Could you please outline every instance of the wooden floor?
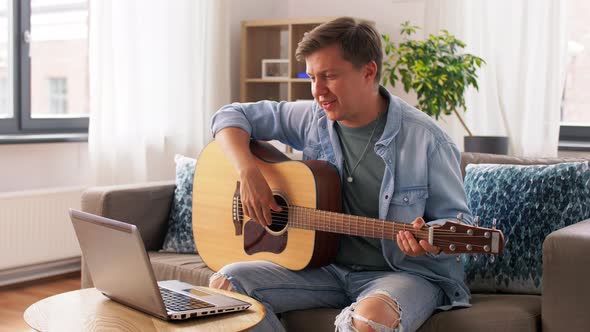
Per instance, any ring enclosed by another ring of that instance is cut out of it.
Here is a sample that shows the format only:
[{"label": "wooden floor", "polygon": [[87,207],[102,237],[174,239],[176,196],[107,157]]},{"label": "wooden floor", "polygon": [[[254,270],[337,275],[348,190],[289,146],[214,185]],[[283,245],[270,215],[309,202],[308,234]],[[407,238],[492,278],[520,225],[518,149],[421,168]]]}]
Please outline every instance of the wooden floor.
[{"label": "wooden floor", "polygon": [[80,273],[74,273],[63,276],[42,280],[14,286],[9,286],[0,288],[0,332],[7,332],[32,331],[25,322],[23,318],[24,311],[32,304],[42,299],[53,295],[78,289],[80,289]]}]

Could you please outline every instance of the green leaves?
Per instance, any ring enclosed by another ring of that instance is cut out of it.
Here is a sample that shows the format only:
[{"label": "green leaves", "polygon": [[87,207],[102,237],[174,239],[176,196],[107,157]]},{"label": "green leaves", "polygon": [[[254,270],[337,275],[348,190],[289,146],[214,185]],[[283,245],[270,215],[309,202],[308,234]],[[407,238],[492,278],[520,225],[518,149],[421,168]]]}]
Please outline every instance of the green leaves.
[{"label": "green leaves", "polygon": [[418,26],[412,26],[409,21],[407,21],[401,24],[402,27],[401,34],[407,34],[408,36],[416,32],[416,31],[421,28]]},{"label": "green leaves", "polygon": [[467,131],[470,132],[463,122],[457,110],[464,109],[465,105],[464,94],[465,90],[471,86],[478,90],[476,70],[486,63],[483,59],[471,54],[461,54],[465,44],[443,29],[439,35],[431,35],[423,41],[410,40],[409,37],[417,31],[420,27],[412,25],[408,20],[402,24],[401,34],[404,40],[397,46],[386,33],[382,35],[385,51],[385,57],[383,63],[383,85],[389,84],[394,87],[397,81],[401,81],[405,92],[415,91],[418,98],[418,108],[437,119],[443,114],[448,115],[455,112]]}]

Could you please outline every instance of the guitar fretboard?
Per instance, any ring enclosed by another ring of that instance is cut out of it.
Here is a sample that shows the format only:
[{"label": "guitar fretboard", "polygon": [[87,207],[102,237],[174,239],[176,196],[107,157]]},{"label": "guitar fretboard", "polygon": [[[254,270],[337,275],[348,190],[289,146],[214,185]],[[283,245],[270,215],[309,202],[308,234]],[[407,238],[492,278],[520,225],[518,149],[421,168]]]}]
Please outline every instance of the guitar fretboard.
[{"label": "guitar fretboard", "polygon": [[344,234],[374,238],[396,240],[396,233],[400,231],[410,231],[419,240],[421,239],[428,240],[428,232],[414,229],[411,224],[399,223],[377,219],[357,216],[296,206],[289,206],[289,223],[290,227]]}]

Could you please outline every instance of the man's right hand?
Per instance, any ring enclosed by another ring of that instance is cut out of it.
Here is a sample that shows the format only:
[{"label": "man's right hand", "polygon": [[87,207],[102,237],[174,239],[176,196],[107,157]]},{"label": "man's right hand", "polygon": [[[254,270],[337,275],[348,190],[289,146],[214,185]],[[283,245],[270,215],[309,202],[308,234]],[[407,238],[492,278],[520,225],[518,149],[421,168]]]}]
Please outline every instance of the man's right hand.
[{"label": "man's right hand", "polygon": [[271,225],[272,221],[271,210],[279,212],[283,209],[276,203],[271,190],[263,175],[255,165],[240,172],[240,193],[242,204],[242,212],[258,222],[260,225],[265,226]]},{"label": "man's right hand", "polygon": [[262,226],[269,226],[272,222],[271,213],[271,209],[277,212],[282,211],[274,199],[271,190],[263,175],[256,165],[256,158],[251,152],[249,146],[250,137],[248,133],[240,128],[229,127],[220,131],[216,134],[215,139],[218,143],[238,173],[240,180],[240,192],[242,203],[243,213],[255,220]]}]

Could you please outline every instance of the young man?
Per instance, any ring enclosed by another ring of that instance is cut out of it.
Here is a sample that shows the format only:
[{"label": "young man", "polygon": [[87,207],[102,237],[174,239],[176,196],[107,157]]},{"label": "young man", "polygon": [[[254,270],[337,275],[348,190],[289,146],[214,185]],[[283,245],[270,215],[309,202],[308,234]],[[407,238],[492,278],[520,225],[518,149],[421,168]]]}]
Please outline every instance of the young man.
[{"label": "young man", "polygon": [[[271,224],[270,210],[280,211],[263,176],[254,162],[249,147],[250,138],[261,140],[277,140],[303,151],[304,158],[325,160],[335,165],[341,174],[344,213],[402,222],[412,222],[415,229],[440,224],[463,213],[465,222],[471,222],[462,182],[459,151],[447,135],[439,129],[429,117],[389,93],[379,85],[382,59],[380,36],[371,24],[349,18],[339,18],[316,28],[304,36],[296,51],[297,60],[305,60],[315,102],[264,102],[230,104],[218,111],[212,120],[212,133],[240,175],[244,213],[262,224]],[[210,286],[246,293],[260,301],[267,307],[267,317],[258,327],[262,330],[283,330],[275,313],[319,307],[344,308],[334,323],[342,331],[414,331],[436,310],[469,305],[469,291],[463,282],[463,267],[452,255],[440,254],[440,249],[422,240],[418,242],[409,232],[399,232],[396,241],[347,236],[341,238],[338,254],[333,264],[320,268],[292,271],[270,262],[263,261],[235,263],[224,267],[211,278]]]}]

